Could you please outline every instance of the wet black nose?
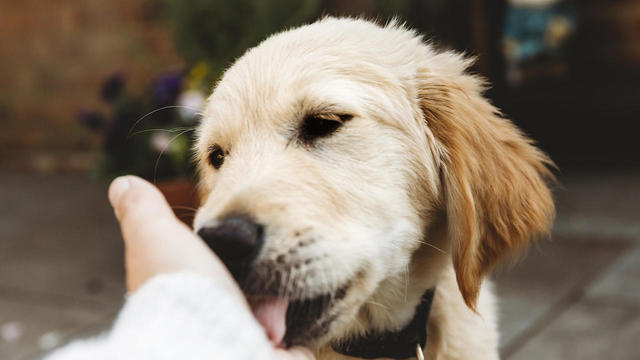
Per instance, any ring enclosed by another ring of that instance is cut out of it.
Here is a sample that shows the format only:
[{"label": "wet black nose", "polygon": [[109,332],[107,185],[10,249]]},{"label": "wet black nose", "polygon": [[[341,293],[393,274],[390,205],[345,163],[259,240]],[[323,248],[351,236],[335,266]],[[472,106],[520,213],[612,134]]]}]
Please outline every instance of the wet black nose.
[{"label": "wet black nose", "polygon": [[249,216],[243,215],[231,215],[219,220],[214,226],[206,226],[198,230],[198,234],[223,262],[227,267],[239,283],[245,277],[248,268],[257,255],[263,243],[263,226],[252,220]]}]

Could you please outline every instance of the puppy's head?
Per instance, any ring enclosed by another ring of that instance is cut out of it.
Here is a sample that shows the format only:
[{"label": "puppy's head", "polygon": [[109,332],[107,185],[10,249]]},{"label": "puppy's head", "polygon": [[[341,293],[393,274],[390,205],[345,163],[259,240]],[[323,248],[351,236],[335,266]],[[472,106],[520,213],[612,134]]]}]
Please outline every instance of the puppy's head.
[{"label": "puppy's head", "polygon": [[[453,53],[437,53],[412,32],[393,24],[383,27],[361,20],[329,19],[273,36],[241,57],[224,75],[209,100],[199,132],[197,149],[203,204],[195,217],[194,228],[225,261],[249,298],[256,315],[275,343],[317,345],[361,331],[401,326],[414,315],[410,311],[373,311],[371,306],[392,307],[402,298],[417,301],[431,280],[412,281],[414,263],[454,264],[461,293],[468,305],[473,307],[483,277],[501,256],[525,243],[532,234],[546,231],[554,208],[544,178],[548,161],[512,124],[497,115],[495,109],[482,98],[480,80],[464,73],[469,63]],[[431,276],[422,274],[421,279],[435,279],[438,267],[430,266]],[[442,223],[446,235],[429,238]]]}]

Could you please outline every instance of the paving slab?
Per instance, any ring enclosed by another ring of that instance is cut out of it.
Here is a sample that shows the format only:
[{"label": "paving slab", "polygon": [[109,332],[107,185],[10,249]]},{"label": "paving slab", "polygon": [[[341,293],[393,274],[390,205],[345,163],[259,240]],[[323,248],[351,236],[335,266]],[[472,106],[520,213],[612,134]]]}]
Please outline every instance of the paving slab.
[{"label": "paving slab", "polygon": [[555,234],[573,235],[582,234],[591,237],[598,235],[614,240],[618,239],[633,240],[640,244],[640,172],[637,168],[624,171],[605,171],[565,176],[560,177],[559,187],[553,192],[557,205],[558,215],[555,222],[554,230]]},{"label": "paving slab", "polygon": [[588,298],[599,298],[616,299],[622,302],[632,302],[640,304],[640,247],[639,245],[622,258],[602,275],[589,290],[586,295]]},{"label": "paving slab", "polygon": [[0,298],[0,359],[13,360],[19,360],[41,356],[45,352],[65,343],[73,337],[97,326],[106,327],[111,321],[113,315],[103,314],[76,308],[45,305],[41,303],[7,301]]},{"label": "paving slab", "polygon": [[551,241],[542,242],[514,267],[502,269],[494,274],[500,307],[501,350],[504,357],[508,358],[532,337],[574,302],[578,300],[598,275],[632,248],[631,242],[616,240],[556,237]]},{"label": "paving slab", "polygon": [[558,207],[559,215],[570,218],[585,218],[590,219],[603,217],[616,220],[621,223],[631,223],[640,224],[639,210],[640,190],[640,171],[636,170],[608,172],[598,172],[560,177],[559,186],[554,193]]},{"label": "paving slab", "polygon": [[120,304],[124,293],[123,278],[123,247],[118,227],[106,197],[106,186],[82,176],[41,176],[0,173],[0,221],[0,293],[11,293],[16,292],[40,294],[49,294],[57,298],[64,298],[81,303]]},{"label": "paving slab", "polygon": [[0,172],[0,274],[0,359],[23,359],[38,358],[47,348],[56,346],[74,337],[85,337],[94,330],[107,328],[123,302],[124,294],[123,248],[118,227],[106,197],[106,186],[83,176],[44,176]]},{"label": "paving slab", "polygon": [[584,301],[573,305],[565,312],[555,319],[541,332],[531,339],[521,348],[507,359],[512,360],[529,360],[552,359],[575,360],[596,359],[635,360],[640,359],[640,347],[638,343],[640,339],[640,307],[627,307],[614,303],[591,303]]}]

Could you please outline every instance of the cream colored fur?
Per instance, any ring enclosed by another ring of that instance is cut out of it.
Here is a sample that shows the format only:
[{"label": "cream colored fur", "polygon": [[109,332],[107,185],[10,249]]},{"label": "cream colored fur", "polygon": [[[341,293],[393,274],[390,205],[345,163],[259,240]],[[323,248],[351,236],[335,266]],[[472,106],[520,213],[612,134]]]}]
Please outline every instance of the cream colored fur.
[{"label": "cream colored fur", "polygon": [[[427,359],[498,359],[498,338],[495,302],[490,283],[481,281],[499,259],[526,244],[531,236],[547,233],[553,214],[553,202],[544,181],[550,161],[482,97],[482,80],[466,73],[470,61],[453,52],[438,52],[415,33],[395,23],[381,26],[363,20],[326,18],[315,23],[272,36],[239,58],[217,85],[206,107],[196,146],[203,202],[194,222],[196,229],[212,220],[233,212],[248,212],[266,227],[264,246],[257,261],[263,266],[287,267],[287,278],[281,285],[301,300],[334,291],[349,283],[346,295],[326,311],[336,316],[327,332],[306,345],[315,346],[321,359],[345,358],[332,352],[329,344],[368,331],[400,328],[412,318],[414,309],[425,290],[436,285],[437,290],[428,326]],[[352,115],[336,132],[309,145],[298,140],[299,129],[306,116],[317,113]],[[228,152],[219,170],[206,162],[213,144]],[[312,239],[314,243],[301,246],[301,240]]]}]

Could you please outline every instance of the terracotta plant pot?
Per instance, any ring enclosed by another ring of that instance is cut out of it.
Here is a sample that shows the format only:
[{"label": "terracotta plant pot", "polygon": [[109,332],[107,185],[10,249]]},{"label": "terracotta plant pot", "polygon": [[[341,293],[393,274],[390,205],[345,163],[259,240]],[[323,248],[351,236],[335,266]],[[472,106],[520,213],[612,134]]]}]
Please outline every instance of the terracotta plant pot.
[{"label": "terracotta plant pot", "polygon": [[197,190],[196,185],[192,180],[186,179],[175,179],[177,180],[159,181],[156,185],[164,195],[177,217],[191,228],[195,212],[199,205]]}]

